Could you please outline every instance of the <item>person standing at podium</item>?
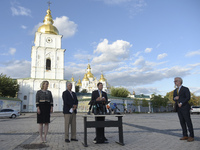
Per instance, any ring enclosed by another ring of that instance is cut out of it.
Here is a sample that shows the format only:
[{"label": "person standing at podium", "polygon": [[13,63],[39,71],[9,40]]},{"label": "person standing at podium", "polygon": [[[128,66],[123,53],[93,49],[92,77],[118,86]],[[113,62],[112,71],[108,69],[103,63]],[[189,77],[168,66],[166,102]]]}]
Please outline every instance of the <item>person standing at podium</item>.
[{"label": "person standing at podium", "polygon": [[[97,85],[98,90],[93,91],[92,94],[91,100],[92,104],[104,102],[108,102],[107,95],[107,93],[103,91],[102,92],[103,86],[103,85],[100,81]],[[96,128],[96,137],[93,142],[96,144],[99,143],[107,143],[108,140],[105,137],[104,131],[104,127],[100,127],[102,128]],[[95,117],[95,121],[105,121],[105,117]],[[95,110],[91,111],[94,112],[94,111]],[[97,114],[99,113],[98,111]]]}]

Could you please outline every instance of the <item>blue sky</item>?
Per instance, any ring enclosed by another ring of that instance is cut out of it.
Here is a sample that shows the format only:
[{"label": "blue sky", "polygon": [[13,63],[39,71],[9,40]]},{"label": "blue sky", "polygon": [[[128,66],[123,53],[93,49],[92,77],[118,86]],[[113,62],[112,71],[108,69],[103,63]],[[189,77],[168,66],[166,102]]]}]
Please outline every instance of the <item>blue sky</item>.
[{"label": "blue sky", "polygon": [[[117,0],[51,0],[52,3],[50,7],[55,25],[63,37],[62,42],[62,48],[66,49],[65,56],[65,79],[71,79],[72,73],[76,81],[83,78],[89,60],[92,68],[92,72],[98,80],[102,71],[110,85],[115,86],[121,86],[127,88],[130,92],[134,91],[138,94],[150,94],[155,93],[164,95],[174,89],[173,77],[179,76],[183,78],[184,85],[190,88],[196,95],[200,95],[200,88],[199,84],[200,74],[200,0]],[[0,72],[5,74],[13,78],[21,78],[30,77],[31,55],[31,48],[34,44],[34,36],[36,30],[43,21],[48,7],[47,0],[2,0],[0,7],[1,28],[0,29]]]}]

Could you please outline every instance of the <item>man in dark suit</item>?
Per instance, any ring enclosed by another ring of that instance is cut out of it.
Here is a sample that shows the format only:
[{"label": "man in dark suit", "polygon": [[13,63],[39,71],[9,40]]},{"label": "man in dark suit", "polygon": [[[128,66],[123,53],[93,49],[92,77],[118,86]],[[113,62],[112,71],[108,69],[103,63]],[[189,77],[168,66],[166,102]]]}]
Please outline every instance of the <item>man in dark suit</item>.
[{"label": "man in dark suit", "polygon": [[72,87],[72,83],[68,82],[67,85],[67,90],[63,92],[62,99],[63,97],[63,111],[65,122],[65,142],[69,143],[70,142],[69,137],[69,126],[71,123],[71,141],[79,141],[76,138],[76,117],[77,109],[76,111],[78,103],[77,97],[75,93],[71,91]]},{"label": "man in dark suit", "polygon": [[[183,86],[182,85],[183,81],[180,77],[176,77],[174,80],[174,82],[177,88],[175,89],[173,94],[173,98],[177,106],[177,111],[180,122],[182,128],[183,136],[180,140],[187,140],[189,142],[194,141],[194,134],[193,127],[190,115],[190,111],[191,107],[189,103],[188,102],[190,99],[190,92],[188,88]],[[187,126],[190,134],[190,135],[188,138]]]},{"label": "man in dark suit", "polygon": [[[106,94],[103,90],[102,92],[103,86],[104,85],[100,82],[97,84],[98,90],[93,91],[92,94],[91,100],[91,104],[99,103],[101,106],[101,104],[106,102],[108,101],[107,96],[107,92]],[[96,138],[94,139],[94,143],[107,143],[107,139],[105,137],[104,133],[104,129],[103,127],[101,128],[96,128]],[[105,117],[95,117],[95,121],[105,121]],[[99,109],[101,109],[101,110],[105,107]],[[103,110],[104,112],[107,110]],[[96,113],[99,114],[99,112]],[[99,111],[98,109],[97,111]]]}]

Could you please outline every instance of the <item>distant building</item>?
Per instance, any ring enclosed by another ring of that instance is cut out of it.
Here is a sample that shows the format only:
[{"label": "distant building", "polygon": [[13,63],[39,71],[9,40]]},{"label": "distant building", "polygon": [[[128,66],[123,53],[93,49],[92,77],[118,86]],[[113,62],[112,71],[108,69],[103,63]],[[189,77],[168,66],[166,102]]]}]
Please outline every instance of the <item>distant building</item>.
[{"label": "distant building", "polygon": [[[92,93],[92,91],[97,90],[97,86],[98,82],[101,82],[103,85],[103,91],[104,91],[108,93],[110,92],[110,88],[111,88],[104,76],[102,73],[101,76],[99,80],[96,79],[96,76],[95,78],[91,71],[91,67],[90,64],[88,64],[87,69],[87,73],[85,73],[83,78],[81,83],[80,77],[76,85],[77,86],[79,86],[79,92],[80,92],[85,89],[87,90],[87,93]],[[71,78],[72,82],[75,82],[73,77]]]}]

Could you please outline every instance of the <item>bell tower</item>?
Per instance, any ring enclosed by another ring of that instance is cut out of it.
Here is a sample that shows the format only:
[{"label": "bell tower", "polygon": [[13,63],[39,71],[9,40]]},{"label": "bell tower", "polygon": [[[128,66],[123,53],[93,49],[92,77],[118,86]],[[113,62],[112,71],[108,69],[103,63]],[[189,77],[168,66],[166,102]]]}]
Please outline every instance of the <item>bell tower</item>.
[{"label": "bell tower", "polygon": [[61,43],[62,35],[59,35],[59,31],[57,29],[53,24],[54,22],[51,15],[51,11],[49,7],[46,15],[44,18],[43,25],[39,27],[36,33],[35,34],[35,39],[34,44],[36,45],[32,47],[31,58],[32,59],[31,66],[31,78],[38,79],[58,79],[63,80],[64,78],[64,55],[65,49],[61,49]]}]

